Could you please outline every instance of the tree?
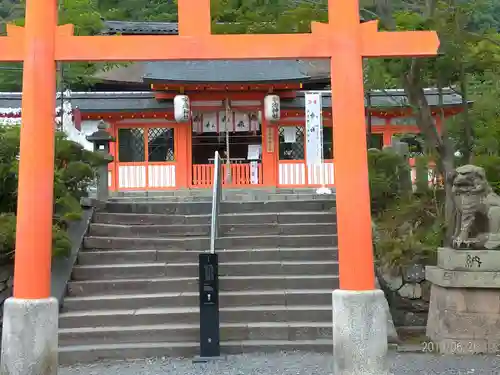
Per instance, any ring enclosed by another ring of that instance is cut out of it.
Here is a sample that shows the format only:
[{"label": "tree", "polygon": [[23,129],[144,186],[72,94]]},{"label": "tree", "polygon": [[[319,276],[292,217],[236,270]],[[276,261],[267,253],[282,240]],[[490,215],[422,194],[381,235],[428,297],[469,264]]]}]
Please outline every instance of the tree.
[{"label": "tree", "polygon": [[[375,0],[375,6],[384,27],[391,30],[400,28],[409,29],[436,29],[440,35],[442,56],[432,59],[420,59],[400,60],[389,66],[389,75],[400,77],[419,129],[424,136],[427,147],[435,157],[436,164],[445,180],[446,200],[446,222],[450,223],[447,241],[451,239],[451,230],[454,218],[450,178],[454,169],[455,157],[454,143],[448,134],[448,127],[444,124],[441,135],[437,132],[429,104],[424,93],[424,87],[434,86],[440,88],[459,83],[465,96],[467,87],[466,76],[471,73],[480,74],[488,66],[497,62],[499,51],[495,42],[495,36],[489,35],[488,31],[478,33],[471,29],[472,15],[476,13],[478,2],[470,4],[453,0],[443,0],[407,1],[407,10],[395,11],[396,0]],[[472,150],[471,127],[466,108],[463,126],[465,138],[465,153],[468,157]],[[489,56],[488,60],[479,60],[478,57],[485,54]],[[483,42],[480,48],[478,42]]]},{"label": "tree", "polygon": [[[65,24],[70,23],[75,25],[75,33],[78,35],[93,35],[98,33],[102,30],[103,26],[101,15],[98,9],[96,0],[60,0],[59,17],[59,24]],[[70,64],[59,64],[59,70],[64,72],[64,81],[73,88],[86,88],[94,82],[90,77],[98,71],[103,65],[88,63],[74,63]],[[0,91],[19,91],[21,88],[22,76],[22,63],[0,64]],[[19,25],[24,25],[24,1],[20,2],[13,0],[3,0],[0,6],[5,16],[0,19],[3,23],[12,22]],[[4,3],[11,4],[11,8],[3,8]]]}]

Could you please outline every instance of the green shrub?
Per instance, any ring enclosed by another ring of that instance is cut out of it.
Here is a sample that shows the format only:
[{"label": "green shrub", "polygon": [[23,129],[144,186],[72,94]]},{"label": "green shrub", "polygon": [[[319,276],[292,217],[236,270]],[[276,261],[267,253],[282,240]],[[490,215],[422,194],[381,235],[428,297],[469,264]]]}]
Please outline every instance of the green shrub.
[{"label": "green shrub", "polygon": [[72,245],[71,241],[66,231],[62,228],[57,225],[53,225],[53,236],[52,240],[53,244],[53,249],[52,256],[68,256],[70,253]]},{"label": "green shrub", "polygon": [[424,156],[417,157],[416,166],[420,180],[416,180],[419,187],[418,194],[410,193],[401,178],[408,178],[409,166],[405,159],[391,150],[387,149],[383,151],[370,151],[368,155],[374,229],[375,259],[380,267],[391,269],[415,263],[421,263],[425,264],[434,263],[437,249],[442,243],[444,233],[443,202],[443,191],[439,190],[434,191],[428,188],[428,176],[427,172],[428,158]]},{"label": "green shrub", "polygon": [[[105,162],[99,154],[87,151],[80,145],[68,140],[62,133],[56,133],[55,144],[54,198],[53,252],[55,256],[68,254],[71,248],[71,243],[65,230],[70,221],[77,220],[81,217],[82,211],[80,204],[80,199],[87,195],[88,187],[94,183],[96,167]],[[18,161],[20,138],[20,127],[0,127],[0,262],[7,261],[12,261],[14,255],[16,226],[18,171]]]},{"label": "green shrub", "polygon": [[372,212],[379,212],[389,205],[402,194],[402,188],[404,185],[400,179],[404,175],[401,170],[408,170],[409,166],[405,159],[390,149],[383,150],[383,151],[372,149],[368,151],[369,180],[371,197]]},{"label": "green shrub", "polygon": [[426,194],[429,190],[429,158],[425,156],[416,156],[415,159],[416,181],[415,182],[416,186],[416,190],[418,194]]},{"label": "green shrub", "polygon": [[0,214],[0,264],[4,264],[9,262],[13,259],[15,246],[16,222],[16,216],[10,212],[6,214]]},{"label": "green shrub", "polygon": [[19,128],[15,127],[0,127],[0,212],[16,212],[17,196],[17,182],[18,165],[17,156],[19,153],[19,145],[20,141],[19,134]]},{"label": "green shrub", "polygon": [[[0,265],[11,263],[13,261],[15,252],[16,228],[16,216],[11,213],[6,213],[0,214]],[[54,224],[53,229],[53,256],[67,256],[71,249],[71,242],[65,230]]]},{"label": "green shrub", "polygon": [[444,236],[444,191],[435,191],[404,199],[398,199],[388,208],[381,213],[376,219],[375,256],[379,266],[392,269],[396,267],[417,263],[426,264],[435,264],[437,248],[441,246]]},{"label": "green shrub", "polygon": [[500,194],[500,156],[494,155],[480,155],[474,157],[474,164],[484,168],[486,173],[487,178],[496,194]]}]

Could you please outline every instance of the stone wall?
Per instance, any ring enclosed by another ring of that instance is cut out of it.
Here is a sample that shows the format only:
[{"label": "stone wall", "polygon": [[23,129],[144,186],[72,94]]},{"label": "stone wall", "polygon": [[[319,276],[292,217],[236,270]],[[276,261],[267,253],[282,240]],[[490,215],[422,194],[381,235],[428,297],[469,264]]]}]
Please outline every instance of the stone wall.
[{"label": "stone wall", "polygon": [[377,270],[377,274],[381,287],[384,291],[388,300],[394,323],[396,327],[426,327],[430,297],[430,282],[425,279],[425,265],[416,264],[411,266],[388,271]]},{"label": "stone wall", "polygon": [[0,337],[1,335],[2,324],[3,318],[3,307],[4,301],[8,298],[12,296],[13,288],[13,265],[0,265]]}]

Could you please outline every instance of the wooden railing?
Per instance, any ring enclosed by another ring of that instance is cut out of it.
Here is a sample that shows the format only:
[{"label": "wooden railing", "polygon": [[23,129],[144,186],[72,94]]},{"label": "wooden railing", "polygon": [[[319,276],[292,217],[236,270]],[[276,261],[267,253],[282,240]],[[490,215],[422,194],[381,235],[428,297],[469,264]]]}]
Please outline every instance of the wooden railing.
[{"label": "wooden railing", "polygon": [[[222,169],[223,170],[222,177],[222,184],[228,186],[244,186],[261,185],[263,180],[262,177],[262,163],[255,163],[254,166],[251,164],[230,164],[231,172],[231,177],[228,182],[227,165],[223,164]],[[214,168],[214,164],[198,164],[192,166],[192,187],[211,187],[213,184]]]},{"label": "wooden railing", "polygon": [[308,165],[303,161],[298,161],[280,160],[278,166],[278,186],[318,186],[325,185],[330,186],[334,185],[334,161],[328,160],[323,163],[315,165]]}]

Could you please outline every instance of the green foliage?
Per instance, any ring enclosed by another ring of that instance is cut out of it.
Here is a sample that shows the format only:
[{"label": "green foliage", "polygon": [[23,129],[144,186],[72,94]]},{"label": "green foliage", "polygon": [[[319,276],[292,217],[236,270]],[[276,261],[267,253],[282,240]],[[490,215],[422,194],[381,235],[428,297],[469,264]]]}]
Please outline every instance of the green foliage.
[{"label": "green foliage", "polygon": [[500,194],[500,155],[479,155],[474,158],[474,164],[484,168],[489,182],[496,194]]},{"label": "green foliage", "polygon": [[53,248],[52,253],[54,257],[65,257],[69,255],[71,250],[72,244],[70,239],[65,229],[60,227],[59,225],[53,225],[53,231],[52,238]]},{"label": "green foliage", "polygon": [[[494,63],[498,63],[498,47],[490,40],[498,40],[497,34],[500,27],[499,4],[494,0],[479,0],[472,2],[458,1],[458,5],[452,6],[446,0],[439,0],[434,16],[430,18],[425,15],[425,8],[422,1],[416,0],[405,1],[393,0],[393,6],[397,27],[402,30],[437,29],[440,35],[442,54],[439,59],[426,59],[426,73],[427,86],[435,86],[435,80],[438,72],[445,85],[456,83],[460,65],[466,61],[468,73],[483,71]],[[222,34],[233,33],[276,33],[309,32],[311,21],[328,21],[327,0],[212,0],[211,7],[214,33]],[[60,15],[60,23],[75,23],[77,35],[92,35],[98,33],[102,26],[101,18],[113,20],[177,22],[177,0],[62,0]],[[367,63],[367,88],[401,87],[400,76],[408,69],[409,59],[369,59]],[[109,66],[87,63],[64,64],[64,82],[74,89],[85,89],[97,81],[91,77],[98,70]],[[0,89],[12,91],[19,89],[21,84],[21,73],[19,64],[1,64],[0,69]],[[0,0],[0,22],[15,21],[22,25],[23,2],[14,0]],[[360,12],[367,19],[377,18],[375,0],[362,0]],[[1,67],[14,68],[17,70],[5,70]]]},{"label": "green foliage", "polygon": [[[102,31],[103,25],[100,12],[98,8],[97,0],[60,0],[59,24],[75,24],[75,35],[94,35]],[[86,89],[96,81],[91,78],[104,64],[95,64],[88,62],[80,63],[68,63],[64,64],[62,69],[64,77],[64,83],[74,89]],[[22,65],[19,63],[0,63],[0,91],[20,91],[22,79]],[[4,0],[0,0],[0,9],[7,3],[13,4],[9,11],[4,10],[4,17],[0,11],[0,35],[5,32],[5,23],[14,23],[20,25],[24,25],[24,13],[25,1]]]},{"label": "green foliage", "polygon": [[[53,247],[53,255],[66,255],[72,246],[65,230],[70,221],[77,220],[81,217],[82,211],[80,204],[80,198],[86,196],[89,186],[94,183],[95,167],[105,162],[99,155],[85,150],[79,145],[66,139],[64,135],[57,133],[55,143],[54,208]],[[20,133],[20,127],[0,127],[0,262],[12,259],[15,245],[15,214],[17,206],[18,163],[17,157],[19,153]]]},{"label": "green foliage", "polygon": [[500,64],[497,72],[493,71],[488,71],[480,76],[475,76],[470,85],[471,98],[475,101],[470,113],[474,130],[474,134],[477,140],[474,146],[474,153],[477,155],[485,154],[486,155],[500,155]]},{"label": "green foliage", "polygon": [[16,157],[19,153],[19,130],[15,128],[0,127],[0,212],[16,212],[17,190],[17,180],[18,162]]},{"label": "green foliage", "polygon": [[9,262],[13,259],[14,253],[15,244],[16,222],[16,218],[15,214],[11,213],[2,213],[0,216],[0,264],[4,264]]},{"label": "green foliage", "polygon": [[[15,253],[16,227],[16,217],[14,213],[0,213],[0,265],[11,263],[13,261]],[[57,225],[53,225],[53,256],[67,256],[71,249],[71,242],[65,230]]]},{"label": "green foliage", "polygon": [[415,183],[416,187],[417,194],[426,194],[429,190],[429,168],[430,158],[426,156],[416,156],[415,159],[415,163],[416,179]]},{"label": "green foliage", "polygon": [[95,168],[105,161],[96,153],[90,152],[86,150],[81,146],[71,141],[67,140],[63,134],[57,133],[55,141],[55,165],[54,188],[54,198],[55,206],[54,211],[57,222],[62,226],[66,222],[79,219],[81,215],[80,199],[87,195],[88,187],[93,184],[95,177]]},{"label": "green foliage", "polygon": [[434,193],[442,193],[441,190],[418,196],[413,196],[409,199],[396,199],[390,207],[382,212],[376,219],[377,235],[375,246],[375,255],[379,265],[390,269],[415,263],[428,264],[434,263],[437,250],[442,243],[444,231],[443,197]]},{"label": "green foliage", "polygon": [[379,212],[384,209],[402,194],[402,190],[404,183],[400,180],[404,173],[401,173],[402,170],[407,171],[409,167],[405,160],[401,156],[389,149],[383,150],[370,149],[368,153],[369,179],[372,207],[372,211]]},{"label": "green foliage", "polygon": [[[443,192],[428,189],[427,176],[425,171],[425,189],[421,189],[420,194],[408,194],[403,188],[405,184],[400,178],[406,175],[409,167],[405,159],[390,149],[380,150],[369,150],[368,155],[371,197],[372,201],[372,212],[374,219],[374,232],[375,254],[378,264],[383,267],[391,268],[418,263],[430,263],[434,261],[436,251],[442,242],[444,232],[443,201]],[[428,158],[422,156],[417,158],[417,166],[422,168],[427,166]]]}]

